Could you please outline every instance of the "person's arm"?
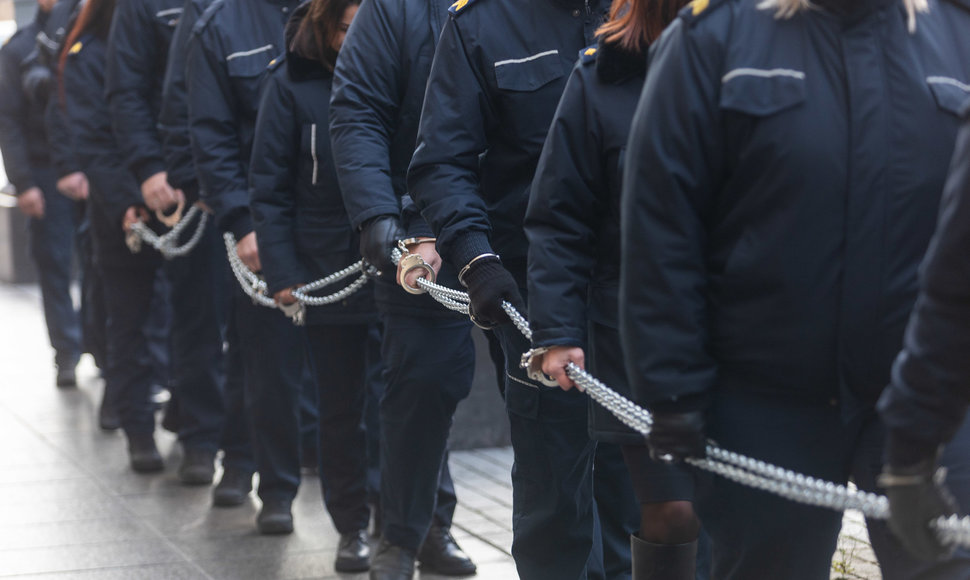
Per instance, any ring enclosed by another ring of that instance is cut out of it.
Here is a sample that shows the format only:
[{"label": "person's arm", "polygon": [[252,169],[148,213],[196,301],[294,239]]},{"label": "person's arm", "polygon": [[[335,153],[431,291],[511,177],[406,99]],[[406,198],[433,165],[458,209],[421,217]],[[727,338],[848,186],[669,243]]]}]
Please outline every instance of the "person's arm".
[{"label": "person's arm", "polygon": [[49,149],[52,164],[58,177],[62,178],[81,173],[81,166],[76,155],[76,136],[66,118],[66,112],[60,101],[60,80],[57,79],[52,96],[47,105],[45,113],[45,125],[49,139]]},{"label": "person's arm", "polygon": [[934,455],[939,446],[951,440],[965,417],[970,399],[970,257],[970,121],[966,121],[960,132],[942,202],[938,227],[921,268],[920,293],[905,335],[903,349],[894,363],[891,384],[881,397],[878,409],[888,429],[888,457],[891,463],[909,464]]},{"label": "person's arm", "polygon": [[[249,171],[250,206],[258,240],[260,259],[270,295],[309,281],[309,277],[298,256],[295,238],[295,219],[297,210],[295,197],[296,181],[296,167],[299,162],[301,130],[292,113],[295,108],[292,95],[278,79],[286,70],[276,70],[268,79],[261,98]],[[322,125],[318,130],[326,130]]]},{"label": "person's arm", "polygon": [[621,276],[619,321],[628,377],[637,402],[650,405],[655,417],[655,427],[648,444],[676,456],[704,454],[702,413],[717,378],[717,364],[709,350],[708,308],[707,233],[705,222],[722,179],[722,126],[718,106],[723,49],[706,31],[678,19],[654,46],[646,82],[634,117],[627,149],[621,206]]},{"label": "person's arm", "polygon": [[575,386],[565,373],[565,367],[570,361],[584,369],[588,344],[587,296],[595,263],[596,225],[603,215],[604,191],[608,183],[603,164],[603,146],[587,94],[587,81],[580,63],[568,80],[545,142],[533,181],[525,222],[525,232],[529,241],[528,264],[529,318],[533,346],[549,348],[541,357],[543,372],[551,376],[565,389]]},{"label": "person's arm", "polygon": [[158,53],[158,43],[154,37],[155,32],[154,15],[149,12],[149,2],[127,0],[118,3],[112,22],[108,44],[105,67],[106,93],[110,103],[114,133],[125,158],[126,163],[140,185],[156,174],[165,172],[161,146],[151,105],[152,93],[156,80],[158,63],[163,60]]},{"label": "person's arm", "polygon": [[215,213],[217,226],[223,231],[232,231],[238,242],[254,230],[248,206],[249,197],[247,179],[243,166],[237,125],[239,121],[238,105],[232,89],[225,62],[218,50],[216,35],[212,28],[197,28],[188,50],[186,73],[189,132],[197,175],[202,188],[203,200]]},{"label": "person's arm", "polygon": [[479,157],[488,148],[487,131],[496,122],[485,83],[466,53],[457,18],[451,17],[446,23],[437,47],[429,79],[418,132],[417,147],[408,172],[408,185],[411,196],[437,235],[437,247],[443,258],[460,269],[477,256],[493,252],[488,238],[491,228],[486,205],[480,194]]},{"label": "person's arm", "polygon": [[26,126],[28,103],[24,95],[21,84],[20,66],[16,54],[9,50],[9,46],[0,51],[0,149],[8,179],[19,195],[37,187],[31,171],[27,147],[27,138],[28,130]]},{"label": "person's arm", "polygon": [[186,78],[185,74],[187,55],[192,38],[192,30],[200,15],[198,4],[192,0],[186,0],[179,22],[174,32],[163,83],[162,102],[158,122],[158,132],[169,182],[176,188],[194,190],[197,179],[195,171],[188,125],[188,111]]},{"label": "person's arm", "polygon": [[336,63],[330,109],[330,133],[333,146],[333,156],[344,202],[352,225],[358,230],[366,221],[379,216],[400,216],[401,206],[393,187],[391,176],[391,143],[396,126],[404,88],[400,63],[404,20],[397,11],[402,2],[382,0],[371,0],[362,4],[348,32]]}]

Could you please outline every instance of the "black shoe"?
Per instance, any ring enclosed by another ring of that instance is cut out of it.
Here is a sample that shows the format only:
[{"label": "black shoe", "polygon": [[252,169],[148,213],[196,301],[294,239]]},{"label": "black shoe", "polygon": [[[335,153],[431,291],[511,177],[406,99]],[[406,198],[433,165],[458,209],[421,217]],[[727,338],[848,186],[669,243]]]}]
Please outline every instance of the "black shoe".
[{"label": "black shoe", "polygon": [[164,463],[155,443],[153,435],[149,433],[133,435],[128,437],[128,449],[130,464],[134,471],[140,473],[148,473],[162,471],[164,467]]},{"label": "black shoe", "polygon": [[113,431],[118,430],[121,426],[121,420],[117,408],[113,404],[102,399],[102,400],[99,410],[98,420],[100,429],[107,431]]},{"label": "black shoe", "polygon": [[442,575],[453,576],[463,576],[474,575],[477,571],[477,567],[455,541],[449,530],[433,523],[418,553],[418,559],[421,564],[422,570]]},{"label": "black shoe", "polygon": [[291,511],[291,500],[271,498],[265,500],[256,521],[257,527],[260,533],[266,535],[275,535],[292,533],[294,529],[293,517]]},{"label": "black shoe", "polygon": [[400,546],[393,545],[385,540],[381,540],[371,564],[369,578],[371,580],[412,580],[415,567],[415,553]]},{"label": "black shoe", "polygon": [[56,386],[59,388],[69,388],[77,386],[76,375],[75,371],[76,363],[73,365],[57,365],[56,378]]},{"label": "black shoe", "polygon": [[370,560],[371,550],[366,529],[340,535],[334,566],[337,572],[364,572],[370,569]]},{"label": "black shoe", "polygon": [[241,505],[246,499],[252,488],[252,482],[253,472],[241,471],[230,467],[225,469],[220,481],[213,490],[213,505],[220,507],[231,507]]},{"label": "black shoe", "polygon": [[214,475],[214,465],[215,453],[211,451],[198,448],[188,447],[184,449],[182,462],[178,471],[178,477],[183,484],[190,485],[208,485],[212,483]]},{"label": "black shoe", "polygon": [[178,434],[179,428],[178,405],[176,397],[170,397],[169,401],[165,404],[161,423],[161,427],[166,430],[173,433]]},{"label": "black shoe", "polygon": [[633,580],[693,580],[695,576],[698,541],[683,544],[669,545],[653,544],[633,535],[631,539],[632,573]]}]

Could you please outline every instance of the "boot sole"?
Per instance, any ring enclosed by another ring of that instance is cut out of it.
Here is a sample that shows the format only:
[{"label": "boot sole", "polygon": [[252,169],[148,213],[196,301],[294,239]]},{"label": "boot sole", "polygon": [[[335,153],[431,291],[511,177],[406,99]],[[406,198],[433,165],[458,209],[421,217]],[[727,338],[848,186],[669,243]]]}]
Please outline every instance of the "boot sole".
[{"label": "boot sole", "polygon": [[369,561],[354,561],[348,560],[344,561],[338,560],[334,563],[334,567],[337,572],[348,573],[356,573],[369,571],[371,566]]}]

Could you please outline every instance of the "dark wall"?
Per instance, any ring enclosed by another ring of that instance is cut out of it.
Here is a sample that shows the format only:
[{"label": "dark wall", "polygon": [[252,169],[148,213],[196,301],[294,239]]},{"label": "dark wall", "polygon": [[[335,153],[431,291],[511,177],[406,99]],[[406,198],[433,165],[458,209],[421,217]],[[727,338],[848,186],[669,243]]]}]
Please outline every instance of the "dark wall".
[{"label": "dark wall", "polygon": [[476,348],[476,369],[474,383],[469,397],[459,405],[455,415],[450,440],[450,449],[457,450],[511,445],[508,420],[497,382],[495,366],[490,357],[488,343],[483,331],[475,327],[472,332]]}]

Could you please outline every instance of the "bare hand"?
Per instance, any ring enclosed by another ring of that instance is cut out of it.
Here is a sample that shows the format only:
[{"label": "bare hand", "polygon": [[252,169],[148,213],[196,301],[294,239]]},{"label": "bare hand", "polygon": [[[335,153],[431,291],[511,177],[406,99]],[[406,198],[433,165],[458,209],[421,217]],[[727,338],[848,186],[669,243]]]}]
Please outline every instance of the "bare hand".
[{"label": "bare hand", "polygon": [[542,355],[542,371],[556,380],[562,389],[567,391],[576,386],[574,382],[568,377],[565,370],[568,363],[572,362],[584,370],[585,356],[583,349],[578,347],[564,346],[559,346],[551,348]]},{"label": "bare hand", "polygon": [[273,297],[278,304],[289,305],[298,301],[293,295],[292,292],[304,284],[298,284],[275,293]]},{"label": "bare hand", "polygon": [[180,195],[180,190],[175,190],[168,184],[167,177],[167,172],[162,171],[155,174],[144,181],[141,185],[142,196],[147,207],[154,211],[164,211],[174,206],[178,203]]},{"label": "bare hand", "polygon": [[[425,239],[419,239],[419,243],[409,246],[409,252],[420,255],[425,262],[434,270],[436,277],[439,272],[442,264],[442,260],[436,249],[433,237]],[[416,269],[408,273],[403,282],[412,288],[417,287],[417,279],[426,277],[426,272],[421,269]],[[400,279],[401,270],[399,264],[396,278]]]},{"label": "bare hand", "polygon": [[81,172],[74,172],[58,179],[56,186],[61,193],[72,200],[79,201],[86,200],[89,195],[89,184],[86,175]]},{"label": "bare hand", "polygon": [[147,211],[142,207],[132,206],[127,209],[123,218],[122,227],[125,232],[128,232],[134,223],[141,222],[146,222],[149,218]]},{"label": "bare hand", "polygon": [[45,213],[45,201],[42,191],[37,187],[32,187],[17,196],[17,205],[21,212],[30,217],[40,219],[44,217]]},{"label": "bare hand", "polygon": [[236,247],[237,254],[240,259],[251,271],[256,272],[261,271],[261,263],[259,258],[257,241],[255,232],[251,232],[237,242]]}]

